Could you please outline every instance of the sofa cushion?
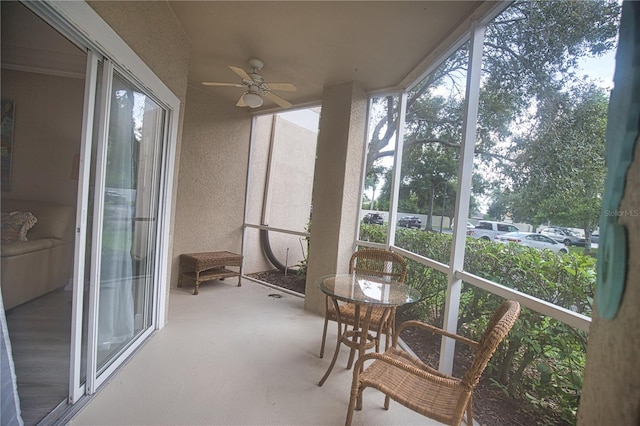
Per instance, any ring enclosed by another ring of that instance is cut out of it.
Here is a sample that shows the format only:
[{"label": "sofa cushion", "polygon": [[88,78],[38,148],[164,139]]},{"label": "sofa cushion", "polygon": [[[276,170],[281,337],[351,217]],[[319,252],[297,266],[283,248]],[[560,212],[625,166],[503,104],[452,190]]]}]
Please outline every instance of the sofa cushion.
[{"label": "sofa cushion", "polygon": [[3,243],[1,247],[1,253],[2,257],[11,256],[15,256],[40,250],[45,250],[60,244],[60,240],[48,238],[40,239],[28,241],[19,241],[12,243]]},{"label": "sofa cushion", "polygon": [[27,241],[27,232],[34,226],[38,219],[30,212],[21,212],[15,211],[13,212],[2,212],[1,217],[1,239],[2,243],[11,243],[19,241]]},{"label": "sofa cushion", "polygon": [[6,212],[15,211],[27,211],[32,213],[38,220],[31,230],[28,234],[28,239],[31,240],[41,238],[55,238],[69,240],[73,240],[73,231],[75,223],[75,211],[74,207],[68,205],[64,205],[43,201],[12,199],[2,198],[2,211]]}]

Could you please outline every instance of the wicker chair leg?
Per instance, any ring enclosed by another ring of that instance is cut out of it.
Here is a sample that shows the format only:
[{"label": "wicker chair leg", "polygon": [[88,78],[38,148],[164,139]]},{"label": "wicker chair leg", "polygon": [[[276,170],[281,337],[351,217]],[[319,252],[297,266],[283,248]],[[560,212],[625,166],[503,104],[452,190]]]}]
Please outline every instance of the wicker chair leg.
[{"label": "wicker chair leg", "polygon": [[466,424],[470,426],[473,426],[473,411],[472,413],[473,399],[471,395],[468,402],[467,409]]},{"label": "wicker chair leg", "polygon": [[385,350],[389,349],[391,340],[393,335],[394,335],[396,328],[395,318],[396,316],[396,310],[394,307],[388,320],[387,329],[386,335]]},{"label": "wicker chair leg", "polygon": [[389,337],[387,329],[388,329],[387,324],[388,319],[389,319],[388,315],[388,311],[386,314],[381,317],[380,323],[376,332],[376,341],[375,351],[379,353],[380,344],[383,334],[387,334],[385,338],[385,352],[389,345]]},{"label": "wicker chair leg", "polygon": [[[347,415],[345,423],[345,426],[351,426],[352,421],[353,417],[354,409],[361,410],[361,400],[358,396],[357,382],[355,385],[356,387],[352,389],[349,403]],[[360,406],[356,408],[356,400],[360,401]]]},{"label": "wicker chair leg", "polygon": [[382,321],[376,331],[375,342],[375,352],[380,352],[380,342],[382,334],[384,330],[384,324]]},{"label": "wicker chair leg", "polygon": [[[347,369],[351,369],[355,360],[355,355],[357,351],[358,350],[354,347],[353,346],[350,350],[349,356],[347,364]],[[354,332],[356,329],[356,327],[354,327]]]},{"label": "wicker chair leg", "polygon": [[324,354],[326,337],[328,325],[328,318],[325,316],[323,333],[322,338],[321,347],[319,357],[322,358],[323,358]]}]

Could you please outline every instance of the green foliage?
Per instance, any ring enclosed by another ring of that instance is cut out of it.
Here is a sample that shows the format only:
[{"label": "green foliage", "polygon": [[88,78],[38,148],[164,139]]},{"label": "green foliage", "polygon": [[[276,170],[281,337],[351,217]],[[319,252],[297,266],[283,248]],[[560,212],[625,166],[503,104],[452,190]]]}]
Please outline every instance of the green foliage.
[{"label": "green foliage", "polygon": [[361,222],[360,227],[360,231],[359,240],[366,241],[384,244],[386,241],[386,236],[388,232],[388,225],[366,224],[363,222]]},{"label": "green foliage", "polygon": [[[422,144],[409,146],[403,155],[402,174],[403,178],[400,187],[398,210],[427,215],[437,206],[439,215],[452,216],[455,193],[454,187],[451,183],[455,182],[458,170],[457,149],[446,147]],[[442,204],[450,208],[442,212]],[[449,199],[449,206],[442,202]]]},{"label": "green foliage", "polygon": [[[380,180],[380,177],[385,174],[386,168],[381,166],[375,166],[366,174],[365,179],[364,186],[365,190],[363,193],[363,206],[368,205],[368,209],[375,210],[376,208],[376,201],[374,198],[377,186]],[[370,188],[372,191],[372,197],[369,199],[365,191]]]},{"label": "green foliage", "polygon": [[[407,284],[419,290],[422,295],[421,302],[411,307],[413,315],[417,318],[430,318],[433,324],[442,324],[442,319],[444,312],[444,306],[447,284],[447,276],[444,274],[417,262],[408,259],[407,264]],[[410,251],[443,263],[447,263],[450,256],[451,235],[403,228],[397,228],[396,233],[396,245]]]},{"label": "green foliage", "polygon": [[538,108],[538,124],[528,136],[521,141],[517,149],[513,167],[508,173],[513,183],[510,199],[510,210],[514,219],[530,221],[537,224],[550,220],[556,224],[573,227],[578,226],[586,231],[595,227],[599,217],[606,173],[605,158],[605,141],[607,106],[607,98],[603,90],[594,86],[584,86],[571,92],[554,94],[541,102]]},{"label": "green foliage", "polygon": [[450,255],[451,235],[432,232],[417,231],[413,229],[405,228],[398,228],[396,231],[396,246],[432,259],[442,263],[448,263]]},{"label": "green foliage", "polygon": [[[574,424],[580,396],[586,352],[587,334],[523,307],[520,318],[493,358],[485,374],[497,386],[510,396],[525,401],[538,410],[541,424],[553,424],[560,418]],[[579,254],[555,255],[550,251],[534,249],[513,244],[507,245],[467,237],[464,269],[468,272],[585,315],[591,316],[595,282],[596,258]],[[413,317],[441,326],[447,283],[446,275],[409,259],[407,284],[422,291],[423,300],[411,309]],[[489,317],[504,299],[476,287],[464,283],[460,305],[459,332],[473,339],[478,339],[485,328]],[[443,263],[448,263],[451,247],[451,235],[398,228],[396,234],[396,245],[410,251]],[[384,242],[387,226],[361,225],[361,232],[369,241]]]},{"label": "green foliage", "polygon": [[[297,265],[297,271],[296,269],[297,274],[301,276],[306,277],[308,265],[309,236],[300,239],[301,243],[302,252],[303,258]],[[311,230],[311,219],[309,219],[305,228],[305,231],[310,234]],[[306,242],[303,245],[302,241]]]},{"label": "green foliage", "polygon": [[138,147],[141,140],[140,129],[136,127],[133,110],[134,106],[134,92],[130,90],[119,90],[114,93],[112,100],[114,107],[109,125],[109,133],[107,155],[107,160],[106,186],[110,188],[136,189],[137,183],[137,168],[139,152]]}]

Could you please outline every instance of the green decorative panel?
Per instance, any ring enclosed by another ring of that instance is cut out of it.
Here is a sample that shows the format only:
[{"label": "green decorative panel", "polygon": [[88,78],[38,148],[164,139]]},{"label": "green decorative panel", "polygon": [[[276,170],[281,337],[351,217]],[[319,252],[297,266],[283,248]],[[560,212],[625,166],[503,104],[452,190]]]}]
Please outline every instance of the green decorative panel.
[{"label": "green decorative panel", "polygon": [[627,266],[627,235],[626,228],[617,222],[619,218],[627,213],[618,209],[624,192],[627,172],[633,158],[635,145],[639,134],[640,106],[640,2],[626,0],[623,4],[618,51],[616,55],[616,69],[614,79],[614,85],[608,111],[606,158],[608,172],[600,222],[600,246],[598,252],[598,279],[596,291],[598,315],[606,319],[614,319],[624,295]]}]

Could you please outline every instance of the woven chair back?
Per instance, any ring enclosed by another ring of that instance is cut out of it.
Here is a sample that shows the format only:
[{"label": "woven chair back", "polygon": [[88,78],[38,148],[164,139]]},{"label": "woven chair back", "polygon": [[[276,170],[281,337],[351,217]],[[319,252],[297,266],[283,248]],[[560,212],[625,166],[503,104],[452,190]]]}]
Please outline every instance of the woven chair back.
[{"label": "woven chair back", "polygon": [[478,342],[478,346],[476,350],[476,355],[471,365],[462,379],[462,382],[474,388],[477,384],[480,377],[493,354],[501,342],[506,336],[515,323],[520,313],[520,306],[517,301],[507,300],[501,304],[492,316],[483,334]]},{"label": "woven chair back", "polygon": [[393,252],[385,250],[370,248],[362,248],[352,254],[349,266],[349,273],[355,273],[365,275],[369,275],[384,278],[388,278],[400,283],[404,283],[406,278],[406,262],[401,256]]}]

